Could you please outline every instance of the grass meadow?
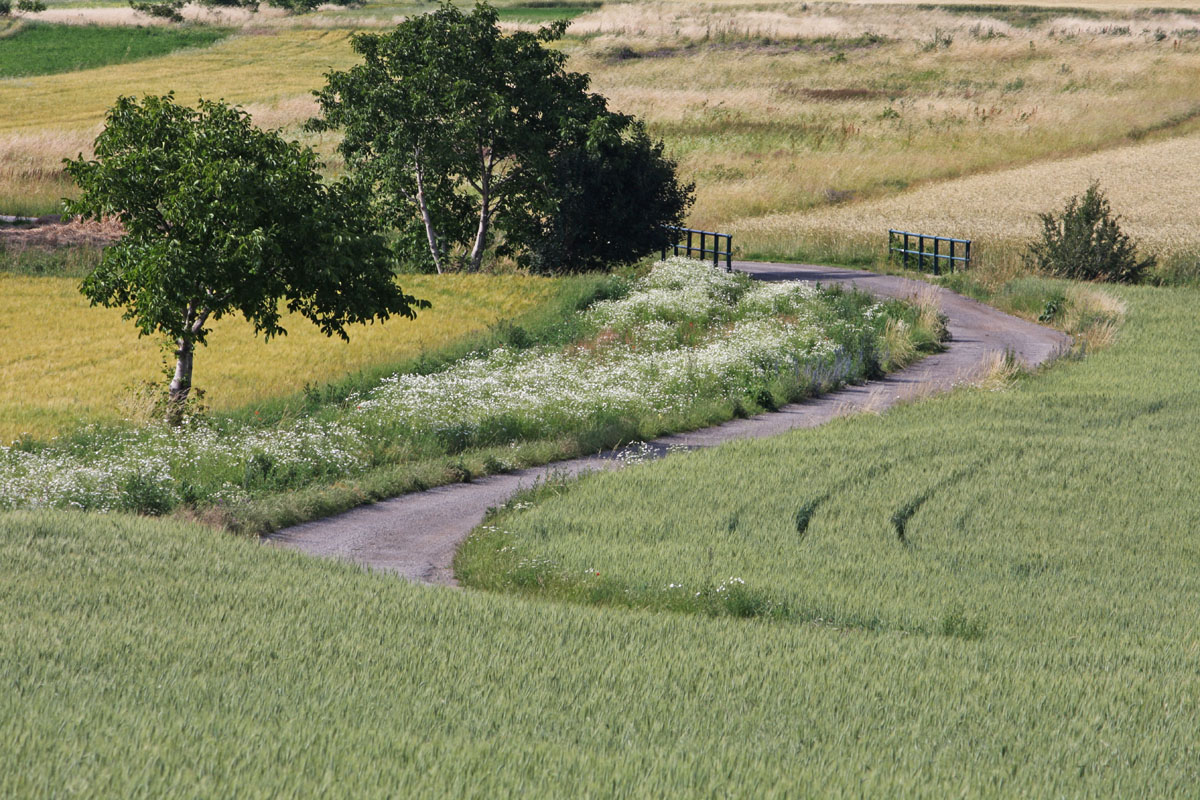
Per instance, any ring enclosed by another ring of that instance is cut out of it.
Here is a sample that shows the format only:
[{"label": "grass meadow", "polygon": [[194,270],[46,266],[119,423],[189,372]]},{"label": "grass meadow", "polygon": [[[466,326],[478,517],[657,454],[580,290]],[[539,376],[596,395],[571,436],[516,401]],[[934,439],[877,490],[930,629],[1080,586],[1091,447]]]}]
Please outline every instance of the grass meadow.
[{"label": "grass meadow", "polygon": [[116,27],[42,24],[33,22],[6,33],[0,45],[0,79],[72,72],[159,56],[184,48],[209,46],[229,32],[218,28]]},{"label": "grass meadow", "polygon": [[[151,410],[143,388],[148,381],[165,384],[163,347],[158,339],[138,338],[132,323],[121,320],[121,310],[91,307],[78,290],[78,278],[21,276],[0,273],[0,422],[0,441],[7,442],[25,433],[44,439],[87,421],[144,420]],[[215,323],[210,343],[197,354],[196,385],[206,391],[205,402],[215,411],[226,411],[300,393],[308,385],[318,387],[364,370],[385,374],[388,366],[415,359],[523,314],[552,298],[560,287],[555,279],[514,276],[468,275],[433,276],[411,275],[402,280],[405,291],[433,302],[433,308],[419,313],[417,321],[397,319],[352,330],[349,343],[327,337],[298,315],[284,336],[265,343],[242,318],[228,318]]]},{"label": "grass meadow", "polygon": [[[536,595],[425,588],[268,548],[177,521],[43,512],[0,516],[0,598],[14,613],[2,618],[0,737],[6,762],[24,766],[0,773],[2,794],[170,795],[188,793],[485,796],[570,792],[580,795],[1189,796],[1199,779],[1195,735],[1200,689],[1200,645],[1193,622],[1200,521],[1190,494],[1198,479],[1191,395],[1200,343],[1191,321],[1200,293],[1181,289],[1122,290],[1131,312],[1117,343],[1106,351],[994,392],[971,390],[777,439],[726,446],[588,479],[531,510],[499,520],[529,570],[560,571],[581,587],[608,581],[607,608]],[[626,588],[645,597],[737,585],[745,597],[786,606],[792,613],[745,618],[673,612],[648,599],[613,608]]]}]

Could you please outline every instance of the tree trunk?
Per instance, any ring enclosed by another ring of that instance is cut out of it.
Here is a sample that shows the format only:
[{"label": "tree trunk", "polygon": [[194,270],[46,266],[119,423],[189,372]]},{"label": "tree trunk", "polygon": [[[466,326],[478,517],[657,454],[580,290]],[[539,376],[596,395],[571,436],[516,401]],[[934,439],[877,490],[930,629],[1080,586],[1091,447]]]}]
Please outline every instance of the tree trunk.
[{"label": "tree trunk", "polygon": [[177,341],[176,355],[177,359],[174,376],[169,387],[166,421],[171,427],[177,427],[182,423],[185,405],[192,387],[192,381],[194,350],[194,343],[189,339],[180,337]]},{"label": "tree trunk", "polygon": [[472,271],[477,272],[480,268],[489,227],[490,211],[486,194],[481,203],[481,211],[479,224],[470,262]]},{"label": "tree trunk", "polygon": [[[173,427],[177,427],[182,424],[185,408],[192,386],[193,365],[195,346],[195,337],[199,336],[210,313],[210,309],[201,307],[200,301],[191,301],[188,305],[184,318],[184,328],[185,334],[176,340],[177,348],[175,353],[177,358],[175,373],[169,386],[166,419],[167,424]],[[209,291],[209,301],[213,294]]]},{"label": "tree trunk", "polygon": [[478,188],[480,195],[480,217],[475,241],[470,258],[470,269],[474,272],[479,272],[488,234],[491,214],[491,181],[494,159],[489,151],[480,151],[480,158],[482,170]]},{"label": "tree trunk", "polygon": [[415,169],[417,184],[417,201],[424,225],[431,254],[438,274],[443,272],[440,255],[440,248],[437,233],[432,221],[425,197],[423,183],[423,174],[420,162],[420,151],[415,152]]}]

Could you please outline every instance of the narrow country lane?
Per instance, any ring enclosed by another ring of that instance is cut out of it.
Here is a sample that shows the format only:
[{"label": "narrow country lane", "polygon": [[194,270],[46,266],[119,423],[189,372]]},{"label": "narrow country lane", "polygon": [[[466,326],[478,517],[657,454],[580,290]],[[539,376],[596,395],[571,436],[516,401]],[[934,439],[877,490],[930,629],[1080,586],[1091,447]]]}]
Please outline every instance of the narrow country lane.
[{"label": "narrow country lane", "polygon": [[[854,286],[880,297],[905,298],[924,292],[935,292],[948,321],[951,338],[947,349],[883,379],[849,387],[768,413],[692,432],[667,436],[633,448],[642,457],[656,457],[673,450],[714,446],[735,439],[772,436],[797,428],[814,427],[839,416],[864,410],[881,411],[899,402],[946,391],[977,376],[996,354],[1011,351],[1031,369],[1054,358],[1070,345],[1065,334],[1006,314],[948,290],[905,278],[831,267],[735,261],[734,267],[762,280],[802,280]],[[263,538],[270,544],[296,549],[314,556],[339,558],[422,583],[455,585],[451,565],[457,546],[482,520],[487,509],[501,504],[518,491],[550,475],[571,475],[623,466],[631,450],[627,448],[406,495],[275,532]]]}]

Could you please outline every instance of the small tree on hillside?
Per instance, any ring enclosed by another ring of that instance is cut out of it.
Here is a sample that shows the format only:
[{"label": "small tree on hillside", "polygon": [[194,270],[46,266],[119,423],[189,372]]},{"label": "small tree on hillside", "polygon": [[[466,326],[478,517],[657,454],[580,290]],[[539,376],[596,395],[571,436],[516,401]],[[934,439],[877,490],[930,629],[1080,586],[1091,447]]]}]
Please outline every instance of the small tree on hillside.
[{"label": "small tree on hillside", "polygon": [[169,95],[138,100],[123,96],[107,114],[105,127],[95,142],[95,160],[66,160],[66,170],[81,188],[79,200],[68,201],[68,211],[88,217],[116,215],[127,234],[105,252],[101,263],[84,281],[80,289],[94,304],[123,307],[142,335],[162,334],[175,344],[176,368],[169,387],[168,420],[178,424],[191,387],[195,346],[205,344],[213,321],[238,312],[267,338],[287,332],[281,323],[282,306],[309,319],[327,334],[347,338],[347,325],[398,315],[414,318],[416,309],[429,305],[403,293],[395,282],[384,241],[367,220],[363,192],[349,183],[323,186],[318,171],[320,163],[311,150],[254,127],[245,111],[217,102],[201,101],[198,109],[177,105]]},{"label": "small tree on hillside", "polygon": [[1119,217],[1113,216],[1107,199],[1097,183],[1093,183],[1082,197],[1074,196],[1069,199],[1061,215],[1047,213],[1039,215],[1043,228],[1041,238],[1030,245],[1025,256],[1026,264],[1033,268],[1063,277],[1082,280],[1136,283],[1156,264],[1156,257],[1138,259],[1136,245],[1119,227]]}]

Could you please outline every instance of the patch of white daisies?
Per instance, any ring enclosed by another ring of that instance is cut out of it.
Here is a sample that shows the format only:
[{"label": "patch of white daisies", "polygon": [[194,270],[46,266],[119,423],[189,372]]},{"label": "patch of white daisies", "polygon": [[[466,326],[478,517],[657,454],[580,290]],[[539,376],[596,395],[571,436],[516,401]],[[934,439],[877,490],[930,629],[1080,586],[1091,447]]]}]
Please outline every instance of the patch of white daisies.
[{"label": "patch of white daisies", "polygon": [[871,350],[879,346],[882,307],[870,306],[854,320],[840,316],[831,297],[807,282],[757,282],[698,261],[675,257],[657,263],[622,299],[599,302],[582,313],[589,337],[566,348],[497,349],[464,359],[437,373],[394,375],[360,397],[351,398],[350,408],[334,421],[301,420],[268,430],[197,420],[177,430],[159,426],[99,430],[92,438],[76,436],[33,449],[0,448],[0,509],[31,507],[73,507],[96,510],[164,511],[182,502],[210,503],[236,500],[255,488],[259,475],[285,476],[290,484],[348,475],[371,466],[372,436],[440,435],[457,442],[498,442],[570,431],[596,420],[637,414],[682,412],[702,399],[752,396],[781,377],[813,391],[865,377]]}]

